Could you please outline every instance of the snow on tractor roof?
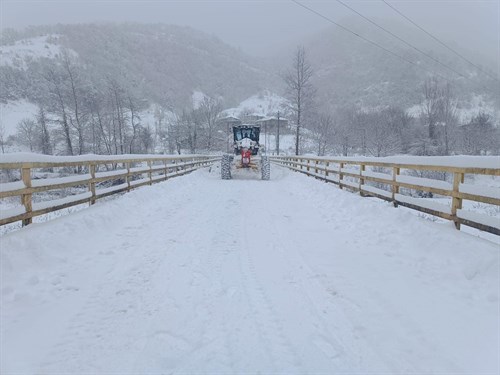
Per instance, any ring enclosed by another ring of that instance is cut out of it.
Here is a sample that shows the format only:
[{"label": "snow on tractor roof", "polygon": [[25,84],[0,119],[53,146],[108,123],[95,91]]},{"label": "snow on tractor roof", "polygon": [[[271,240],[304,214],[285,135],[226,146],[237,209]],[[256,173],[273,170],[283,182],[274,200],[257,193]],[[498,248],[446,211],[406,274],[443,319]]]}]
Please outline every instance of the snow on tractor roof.
[{"label": "snow on tractor roof", "polygon": [[260,125],[250,124],[243,124],[239,125],[234,125],[233,128],[260,128]]}]

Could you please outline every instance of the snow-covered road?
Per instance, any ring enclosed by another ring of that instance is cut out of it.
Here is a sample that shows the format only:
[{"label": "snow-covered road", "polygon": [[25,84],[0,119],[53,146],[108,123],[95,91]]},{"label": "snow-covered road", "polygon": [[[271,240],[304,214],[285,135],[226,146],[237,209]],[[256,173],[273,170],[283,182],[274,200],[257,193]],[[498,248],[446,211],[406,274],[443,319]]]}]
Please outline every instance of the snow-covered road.
[{"label": "snow-covered road", "polygon": [[190,175],[134,191],[116,199],[46,223],[34,225],[4,236],[1,240],[1,373],[116,373],[232,373],[419,374],[442,373],[465,374],[497,374],[500,370],[499,245],[455,230],[451,223],[437,224],[384,202],[360,197],[319,181],[275,167],[271,181],[245,180],[220,181],[216,172],[198,171]]}]

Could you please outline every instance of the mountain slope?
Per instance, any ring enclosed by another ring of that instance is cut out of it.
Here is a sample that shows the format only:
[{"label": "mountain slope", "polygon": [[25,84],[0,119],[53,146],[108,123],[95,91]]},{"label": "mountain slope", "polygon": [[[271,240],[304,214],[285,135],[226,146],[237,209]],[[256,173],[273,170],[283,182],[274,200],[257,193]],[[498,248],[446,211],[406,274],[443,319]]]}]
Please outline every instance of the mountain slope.
[{"label": "mountain slope", "polygon": [[[362,107],[380,107],[395,104],[407,109],[421,102],[422,83],[432,75],[443,76],[447,79],[440,78],[443,83],[450,82],[461,107],[471,106],[481,96],[485,104],[490,104],[500,108],[500,90],[495,80],[448,52],[417,30],[400,23],[376,20],[382,25],[436,59],[464,75],[466,79],[447,69],[403,43],[392,38],[375,27],[355,18],[348,18],[339,22],[359,34],[390,50],[408,60],[414,61],[414,66],[336,27],[331,27],[298,43],[304,45],[307,57],[314,71],[313,82],[317,89],[318,104],[322,107],[327,108],[355,105]],[[458,50],[490,72],[495,63],[489,61],[478,54],[453,46]],[[291,66],[293,46],[288,46],[287,51],[283,50],[273,58],[279,68]]]},{"label": "mountain slope", "polygon": [[[80,63],[92,70],[94,75],[105,77],[118,75],[136,89],[144,99],[155,102],[178,106],[188,104],[193,90],[199,90],[210,95],[224,97],[231,106],[262,89],[273,79],[258,61],[233,48],[214,37],[187,27],[158,24],[153,25],[137,24],[83,24],[36,27],[12,37],[0,47],[1,56],[6,56],[7,51],[14,49],[12,44],[18,44],[18,50],[25,40],[24,47],[35,39],[39,42],[41,37],[46,36],[45,44],[49,50],[57,50],[61,46],[74,51]],[[3,82],[10,81],[14,89],[16,80],[23,81],[19,71],[25,68],[24,61],[17,64],[0,64],[0,78]],[[7,93],[2,89],[2,99],[6,99]],[[27,57],[29,61],[33,61],[33,54]],[[23,60],[23,56],[18,56],[18,60]],[[50,58],[54,56],[41,56]]]}]

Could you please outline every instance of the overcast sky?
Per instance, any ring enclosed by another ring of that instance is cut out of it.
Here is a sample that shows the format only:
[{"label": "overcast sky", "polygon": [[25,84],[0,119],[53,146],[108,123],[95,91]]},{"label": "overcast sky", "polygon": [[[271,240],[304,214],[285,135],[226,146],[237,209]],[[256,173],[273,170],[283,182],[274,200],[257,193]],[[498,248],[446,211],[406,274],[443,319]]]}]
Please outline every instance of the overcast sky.
[{"label": "overcast sky", "polygon": [[[305,37],[329,26],[328,22],[287,0],[191,0],[183,1],[161,0],[128,1],[118,0],[0,0],[1,6],[0,26],[17,28],[32,25],[62,23],[76,23],[98,21],[114,21],[161,22],[189,26],[216,35],[226,42],[252,55],[264,55],[281,45],[287,44],[292,40]],[[478,50],[499,62],[500,59],[500,0],[487,1],[475,0],[389,0],[387,1],[425,28],[448,42],[467,45],[472,51]],[[373,17],[404,20],[380,0],[343,0],[362,14]],[[335,21],[353,14],[334,0],[316,1],[305,0],[301,1]]]}]

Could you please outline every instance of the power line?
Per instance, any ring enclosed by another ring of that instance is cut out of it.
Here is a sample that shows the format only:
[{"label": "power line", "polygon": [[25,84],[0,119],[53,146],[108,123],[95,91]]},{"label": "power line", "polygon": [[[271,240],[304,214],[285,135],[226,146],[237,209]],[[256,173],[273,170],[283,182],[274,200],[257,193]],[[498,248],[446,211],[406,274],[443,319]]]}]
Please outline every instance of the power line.
[{"label": "power line", "polygon": [[435,58],[429,54],[423,51],[417,47],[380,25],[375,22],[354,9],[340,0],[335,0],[339,3],[372,24],[403,43],[420,53],[424,55],[428,58],[439,64],[445,68],[455,73],[463,78],[468,78],[453,68]]},{"label": "power line", "polygon": [[443,42],[432,34],[416,23],[411,19],[397,9],[386,1],[384,0],[380,0],[397,13],[404,18],[409,22],[422,31],[453,53],[467,62],[483,73],[498,81],[499,79],[483,69],[465,57]]},{"label": "power line", "polygon": [[446,80],[447,81],[452,82],[448,78],[440,74],[427,69],[424,67],[394,52],[371,40],[357,33],[338,23],[334,21],[328,17],[305,5],[296,0],[291,0],[291,1],[305,9],[313,13],[349,33],[350,33],[363,40],[375,46],[396,57],[405,62],[415,66],[433,75],[436,75]]}]

